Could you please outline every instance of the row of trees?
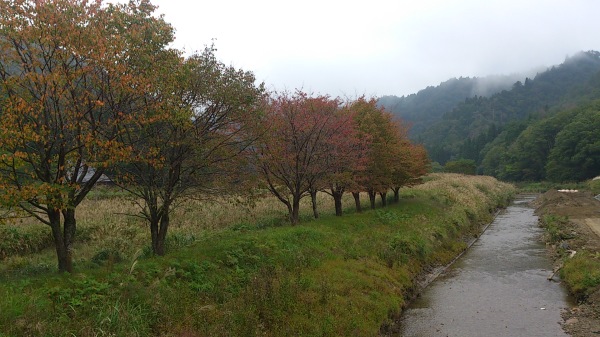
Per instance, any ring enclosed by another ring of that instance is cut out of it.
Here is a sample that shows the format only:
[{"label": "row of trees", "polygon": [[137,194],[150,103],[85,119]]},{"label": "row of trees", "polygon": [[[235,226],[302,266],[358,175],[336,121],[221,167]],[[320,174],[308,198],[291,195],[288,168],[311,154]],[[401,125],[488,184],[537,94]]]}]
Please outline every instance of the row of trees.
[{"label": "row of trees", "polygon": [[0,200],[8,211],[5,216],[31,216],[49,226],[54,239],[59,271],[72,271],[72,246],[76,231],[76,209],[104,173],[134,195],[140,209],[139,215],[148,222],[154,254],[164,255],[170,212],[182,200],[231,190],[234,183],[239,192],[252,188],[248,176],[261,177],[268,189],[288,207],[291,223],[298,223],[299,200],[306,196],[316,197],[317,191],[326,191],[333,196],[337,214],[341,216],[341,197],[346,191],[353,192],[359,208],[359,191],[369,191],[373,208],[376,192],[384,197],[389,188],[394,189],[397,201],[399,187],[413,182],[425,172],[427,160],[424,149],[409,143],[404,129],[372,101],[361,98],[354,102],[344,102],[324,96],[313,96],[300,92],[268,95],[262,84],[256,86],[253,74],[224,65],[215,58],[212,47],[186,58],[177,50],[167,48],[173,40],[173,28],[161,18],[153,16],[155,8],[148,0],[133,0],[123,5],[103,5],[101,1],[69,0],[44,1],[22,0],[1,0],[0,8]]},{"label": "row of trees", "polygon": [[298,224],[300,201],[305,196],[311,196],[314,216],[319,217],[316,201],[316,193],[321,190],[333,197],[336,215],[342,216],[342,197],[345,192],[351,192],[355,198],[357,211],[361,211],[360,191],[368,192],[372,208],[375,208],[375,197],[379,193],[385,205],[387,191],[392,189],[398,202],[400,187],[412,184],[427,172],[428,160],[424,148],[410,143],[405,128],[388,113],[378,107],[375,99],[360,98],[353,102],[344,102],[325,96],[312,97],[300,91],[293,94],[284,93],[270,100],[266,114],[271,126],[267,136],[263,137],[253,150],[260,173],[270,191],[287,207],[292,224]]}]

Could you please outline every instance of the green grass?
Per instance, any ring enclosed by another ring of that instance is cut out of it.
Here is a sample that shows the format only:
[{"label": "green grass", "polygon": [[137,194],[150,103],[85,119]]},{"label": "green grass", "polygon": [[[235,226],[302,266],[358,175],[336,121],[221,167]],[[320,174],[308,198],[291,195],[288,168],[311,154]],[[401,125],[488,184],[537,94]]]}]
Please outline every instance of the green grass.
[{"label": "green grass", "polygon": [[590,180],[586,182],[587,187],[592,193],[596,195],[600,194],[600,179],[596,179],[598,180]]},{"label": "green grass", "polygon": [[35,225],[17,226],[12,226],[0,225],[0,254],[0,260],[4,259],[10,256],[16,256],[25,255],[41,251],[46,248],[53,246],[52,236],[45,226],[40,224],[33,224]]},{"label": "green grass", "polygon": [[[564,264],[560,271],[561,278],[571,293],[579,300],[584,300],[595,291],[600,290],[600,253],[591,251],[585,247],[577,248],[577,254],[572,258],[569,257],[569,252],[559,247],[558,252],[562,257]],[[541,225],[546,229],[546,241],[553,244],[557,244],[567,240],[574,239],[577,235],[567,226],[569,221],[568,217],[564,216],[558,216],[552,213],[544,215],[541,219]]]},{"label": "green grass", "polygon": [[561,270],[561,277],[564,281],[571,292],[577,298],[581,300],[584,299],[600,287],[600,253],[592,254],[585,251],[581,251],[571,259],[566,260],[564,266]]},{"label": "green grass", "polygon": [[563,240],[571,239],[573,238],[572,231],[565,227],[568,222],[568,218],[565,216],[559,216],[552,214],[548,214],[543,216],[541,220],[541,224],[545,229],[548,236],[547,240],[551,243],[558,243]]},{"label": "green grass", "polygon": [[[13,270],[0,273],[0,335],[13,336],[281,336],[376,336],[405,305],[405,297],[413,291],[415,278],[428,266],[448,263],[465,248],[464,239],[490,219],[490,211],[505,204],[515,191],[512,187],[486,178],[464,178],[452,175],[439,175],[429,178],[427,184],[402,191],[401,202],[388,207],[339,217],[326,214],[319,219],[296,226],[262,226],[263,220],[246,220],[218,230],[193,231],[191,224],[169,239],[177,241],[167,256],[160,258],[145,255],[143,251],[128,255],[119,249],[95,255],[79,263],[75,275],[59,275],[49,270],[26,273]],[[128,235],[125,225],[118,235]]]}]

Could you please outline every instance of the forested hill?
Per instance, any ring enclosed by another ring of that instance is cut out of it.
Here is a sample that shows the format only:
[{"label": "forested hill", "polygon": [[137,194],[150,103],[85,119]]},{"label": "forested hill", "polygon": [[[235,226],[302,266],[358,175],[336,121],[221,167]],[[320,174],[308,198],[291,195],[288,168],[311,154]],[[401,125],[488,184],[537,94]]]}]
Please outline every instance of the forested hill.
[{"label": "forested hill", "polygon": [[497,92],[510,89],[514,82],[525,80],[526,75],[520,74],[513,74],[515,75],[478,77],[473,78],[467,77],[453,78],[441,83],[437,86],[430,86],[418,92],[418,93],[400,97],[396,96],[383,96],[378,100],[378,104],[402,119],[412,124],[411,135],[415,136],[421,133],[428,127],[440,119],[446,113],[450,111],[467,98],[478,96],[488,97]]},{"label": "forested hill", "polygon": [[600,175],[600,98],[588,103],[581,103],[577,107],[566,109],[550,116],[536,120],[525,120],[511,123],[492,141],[486,144],[479,154],[479,172],[488,175],[492,175],[504,180],[517,181],[534,181],[547,180],[559,182],[570,181],[583,181]]},{"label": "forested hill", "polygon": [[480,168],[486,154],[485,147],[500,135],[511,138],[518,137],[520,133],[533,123],[555,115],[561,111],[588,103],[600,97],[600,53],[595,51],[579,53],[567,59],[560,65],[552,67],[530,79],[515,82],[509,90],[504,90],[488,97],[478,96],[465,99],[451,110],[436,118],[431,113],[417,118],[428,121],[427,127],[412,133],[412,137],[425,145],[432,160],[443,164],[449,160],[464,159],[473,159]]}]

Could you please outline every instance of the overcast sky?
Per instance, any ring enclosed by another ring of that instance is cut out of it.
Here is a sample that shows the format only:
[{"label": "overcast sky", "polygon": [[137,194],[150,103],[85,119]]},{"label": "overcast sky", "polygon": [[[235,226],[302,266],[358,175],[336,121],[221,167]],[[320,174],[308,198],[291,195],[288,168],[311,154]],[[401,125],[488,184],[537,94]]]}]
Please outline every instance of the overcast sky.
[{"label": "overcast sky", "polygon": [[252,72],[271,89],[280,90],[301,88],[308,92],[353,97],[360,95],[374,96],[411,94],[430,85],[436,85],[452,77],[482,76],[517,73],[562,63],[566,57],[582,50],[600,50],[600,0],[364,0],[360,1],[316,0],[291,1],[281,0],[151,0],[159,7],[157,11],[176,29],[175,47],[190,53],[202,49],[214,39],[218,58],[225,63]]}]

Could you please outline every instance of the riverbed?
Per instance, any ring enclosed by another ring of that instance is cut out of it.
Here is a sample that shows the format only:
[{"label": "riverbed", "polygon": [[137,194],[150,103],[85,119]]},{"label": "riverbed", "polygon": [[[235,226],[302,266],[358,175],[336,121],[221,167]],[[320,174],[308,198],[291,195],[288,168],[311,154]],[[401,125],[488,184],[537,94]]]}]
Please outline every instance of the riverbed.
[{"label": "riverbed", "polygon": [[420,296],[405,311],[400,321],[401,329],[399,336],[448,336],[452,337],[485,336],[567,336],[561,328],[561,312],[572,305],[572,301],[559,282],[546,280],[552,273],[552,263],[540,238],[543,230],[538,227],[534,211],[528,204],[534,197],[521,197],[499,214],[493,222],[467,252],[422,292]]}]

